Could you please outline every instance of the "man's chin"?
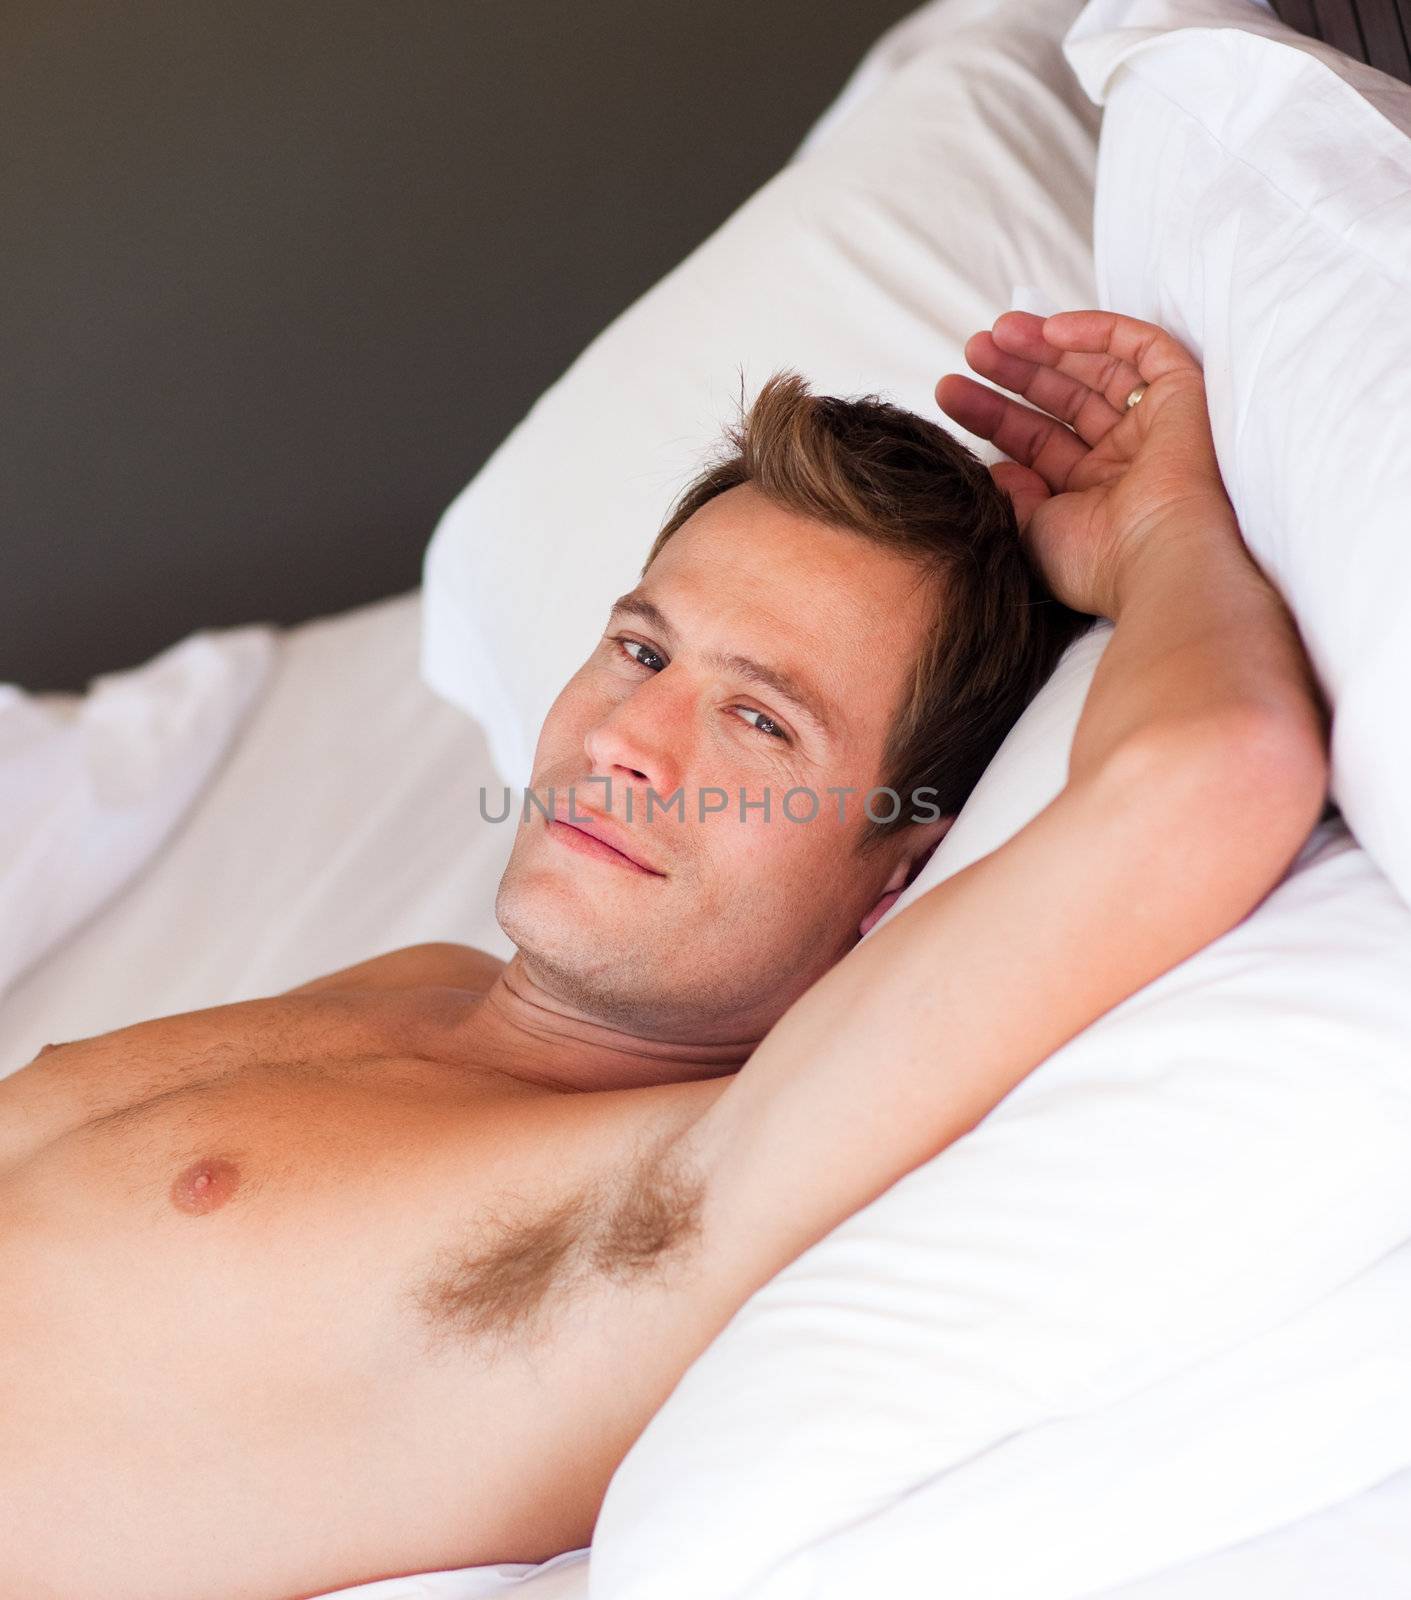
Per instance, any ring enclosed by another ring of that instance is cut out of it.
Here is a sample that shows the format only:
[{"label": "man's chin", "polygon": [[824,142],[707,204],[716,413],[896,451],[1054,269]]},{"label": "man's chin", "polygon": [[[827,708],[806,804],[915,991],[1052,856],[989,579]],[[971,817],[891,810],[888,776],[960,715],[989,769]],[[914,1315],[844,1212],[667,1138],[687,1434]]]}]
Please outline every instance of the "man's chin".
[{"label": "man's chin", "polygon": [[495,915],[502,930],[522,951],[576,952],[581,961],[601,949],[605,963],[612,948],[620,948],[619,921],[623,915],[622,902],[613,886],[592,880],[587,872],[575,872],[572,867],[534,865],[521,870],[507,869],[496,894]]},{"label": "man's chin", "polygon": [[517,948],[522,972],[535,986],[605,1025],[634,1029],[656,1013],[655,997],[645,1006],[639,989],[642,976],[634,948],[604,933],[600,924],[570,914],[546,913],[542,903],[513,899],[496,913],[501,928]]}]

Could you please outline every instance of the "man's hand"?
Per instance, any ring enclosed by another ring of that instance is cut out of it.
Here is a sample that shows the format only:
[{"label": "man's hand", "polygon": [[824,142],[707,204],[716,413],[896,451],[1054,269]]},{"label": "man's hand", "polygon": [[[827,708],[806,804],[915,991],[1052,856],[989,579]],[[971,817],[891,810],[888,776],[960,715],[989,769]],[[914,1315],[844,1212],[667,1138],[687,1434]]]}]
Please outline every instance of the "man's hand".
[{"label": "man's hand", "polygon": [[[1057,597],[1078,611],[1115,618],[1127,569],[1155,533],[1168,540],[1174,530],[1199,526],[1238,541],[1238,527],[1215,456],[1201,367],[1181,342],[1156,325],[1107,311],[1075,310],[1046,318],[1011,310],[966,342],[965,357],[976,372],[1044,409],[1034,410],[960,374],[945,374],[936,386],[939,407],[969,432],[991,440],[1013,460],[992,466],[992,477],[1012,500],[1026,549]],[[1144,383],[1141,401],[1128,409],[1127,397]]]}]

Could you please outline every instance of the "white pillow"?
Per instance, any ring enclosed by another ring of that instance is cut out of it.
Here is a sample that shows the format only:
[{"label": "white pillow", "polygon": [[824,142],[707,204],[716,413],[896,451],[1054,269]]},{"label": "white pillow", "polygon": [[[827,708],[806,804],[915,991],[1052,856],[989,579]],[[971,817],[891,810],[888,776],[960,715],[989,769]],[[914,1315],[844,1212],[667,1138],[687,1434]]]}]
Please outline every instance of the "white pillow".
[{"label": "white pillow", "polygon": [[[752,1297],[687,1372],[612,1477],[593,1539],[592,1593],[616,1600],[852,1600],[872,1559],[887,1575],[876,1592],[1057,1599],[1082,1588],[1037,1587],[1024,1522],[1045,1481],[1062,1482],[1063,1439],[1046,1448],[1041,1436],[1067,1419],[1076,1472],[1098,1412],[1289,1318],[1411,1238],[1410,911],[1335,817],[1314,830],[1286,880],[1240,925],[1112,1010],[1041,1064],[978,1127],[834,1230]],[[1222,1506],[1147,1505],[1146,1522],[1104,1542],[1102,1502],[1076,1506],[1055,1552],[1065,1574],[1114,1581],[1288,1519],[1411,1461],[1411,1437],[1391,1419],[1325,1452],[1326,1427],[1284,1437],[1277,1469]],[[1063,787],[1071,734],[1112,626],[1102,622],[1070,646],[1054,676],[1023,715],[901,907],[1023,826]],[[1183,1433],[1170,1405],[1164,1441],[1136,1429],[1124,1448],[1134,1480],[1153,1473],[1152,1450],[1187,1453],[1186,1482],[1219,1471],[1229,1434]],[[1119,1431],[1085,1470],[1119,1477],[1124,1447]],[[1323,1352],[1334,1382],[1352,1379],[1353,1341]],[[981,1516],[1011,1536],[976,1549],[965,1520]],[[1257,1450],[1264,1417],[1245,1430],[1244,1446]]]},{"label": "white pillow", "polygon": [[[483,723],[495,763],[510,784],[528,784],[535,742],[549,705],[600,636],[612,598],[633,584],[672,500],[719,442],[722,427],[774,369],[792,366],[823,393],[877,393],[948,426],[933,400],[934,382],[946,370],[966,371],[963,343],[1010,305],[1015,285],[1035,283],[1060,307],[1094,304],[1090,233],[1098,115],[1061,58],[1059,37],[1078,9],[1074,0],[1036,9],[1026,0],[937,0],[884,34],[790,163],[691,255],[613,323],[542,397],[440,519],[425,560],[423,674],[430,686]],[[985,461],[999,458],[988,442],[961,435]]]},{"label": "white pillow", "polygon": [[[1411,1570],[1411,1525],[1390,1521],[1375,1552],[1340,1551],[1322,1570],[1322,1583],[1275,1576],[1308,1545],[1310,1522],[1400,1476],[1399,1512],[1408,1507],[1405,1464],[1411,1417],[1411,1245],[1405,1243],[1375,1265],[1281,1324],[1130,1395],[1044,1427],[1028,1428],[774,1568],[749,1600],[797,1595],[823,1600],[943,1594],[978,1600],[1138,1600],[1150,1577],[1169,1578],[1173,1595],[1274,1600],[1291,1596],[1392,1594],[1370,1579]],[[1194,1579],[1191,1562],[1214,1557],[1205,1588]],[[1261,1583],[1239,1562],[1262,1551]],[[1372,1515],[1376,1501],[1359,1501],[1362,1516]]]},{"label": "white pillow", "polygon": [[1169,327],[1203,360],[1219,462],[1246,540],[1295,613],[1321,681],[1334,707],[1332,791],[1357,838],[1411,901],[1411,436],[1411,88],[1295,32],[1249,0],[1093,0],[1069,34],[1065,51],[1093,99],[1106,102],[1094,217],[1100,304]]}]

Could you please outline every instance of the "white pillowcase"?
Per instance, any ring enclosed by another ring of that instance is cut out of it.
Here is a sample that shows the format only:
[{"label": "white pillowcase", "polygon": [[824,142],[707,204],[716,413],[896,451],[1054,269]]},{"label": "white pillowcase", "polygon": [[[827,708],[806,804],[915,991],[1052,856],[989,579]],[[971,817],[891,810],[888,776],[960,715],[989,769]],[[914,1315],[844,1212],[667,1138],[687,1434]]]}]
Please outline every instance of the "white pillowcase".
[{"label": "white pillowcase", "polygon": [[[750,1599],[903,1600],[926,1593],[980,1600],[1137,1600],[1160,1573],[1183,1600],[1287,1600],[1293,1596],[1402,1596],[1411,1562],[1411,1526],[1389,1521],[1378,1548],[1326,1557],[1320,1584],[1311,1573],[1294,1579],[1284,1568],[1310,1545],[1308,1518],[1341,1516],[1352,1534],[1346,1502],[1394,1480],[1402,1519],[1408,1505],[1406,1462],[1411,1418],[1411,1244],[1405,1244],[1362,1274],[1275,1327],[1108,1406],[1014,1434],[960,1467],[932,1478],[884,1509],[787,1559],[750,1592]],[[1226,1550],[1234,1545],[1248,1561],[1265,1556],[1256,1574]],[[1203,1587],[1190,1564],[1212,1556]],[[1377,1502],[1358,1501],[1364,1527]]]},{"label": "white pillowcase", "polygon": [[[774,369],[792,366],[826,394],[877,393],[945,425],[932,393],[943,371],[966,371],[963,343],[1010,305],[1015,285],[1036,284],[1059,306],[1095,304],[1090,239],[1097,114],[1062,60],[1058,40],[1078,9],[1074,0],[1036,9],[1025,0],[938,0],[883,35],[791,162],[681,264],[615,321],[544,395],[443,515],[425,560],[423,675],[432,688],[479,719],[505,781],[527,785],[537,736],[550,704],[600,636],[612,598],[632,585],[671,502],[719,443],[722,427]],[[985,461],[999,458],[988,442],[962,435]]]},{"label": "white pillowcase", "polygon": [[1068,36],[1066,52],[1093,99],[1106,102],[1098,177],[1094,241],[1101,305],[1167,326],[1203,361],[1220,466],[1247,542],[1294,610],[1321,682],[1334,706],[1332,791],[1357,838],[1411,901],[1411,273],[1411,88],[1300,35],[1248,0],[1093,0]]}]

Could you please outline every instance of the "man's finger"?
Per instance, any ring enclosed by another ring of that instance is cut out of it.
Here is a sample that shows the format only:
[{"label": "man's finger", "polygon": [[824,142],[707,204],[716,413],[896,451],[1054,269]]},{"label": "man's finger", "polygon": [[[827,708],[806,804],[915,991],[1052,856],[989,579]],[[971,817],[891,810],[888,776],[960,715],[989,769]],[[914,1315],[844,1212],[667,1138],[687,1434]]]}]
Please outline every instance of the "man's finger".
[{"label": "man's finger", "polygon": [[1106,354],[1130,363],[1137,371],[1142,381],[1149,383],[1172,371],[1200,370],[1200,364],[1187,348],[1161,326],[1113,312],[1101,310],[1078,310],[1059,313],[1044,319],[1043,336],[1049,343],[1069,351]]},{"label": "man's finger", "polygon": [[[1044,318],[1030,313],[1010,311],[996,319],[991,337],[1000,351],[1052,370],[1070,382],[1101,396],[1111,410],[1109,427],[1126,414],[1126,399],[1141,380],[1137,368],[1115,354],[1065,350],[1044,339]],[[1046,401],[1047,388],[1025,393],[1028,398],[1071,423],[1075,420]],[[1097,414],[1091,408],[1083,422],[1091,427]],[[1089,436],[1084,425],[1077,430],[1093,444],[1098,440]]]},{"label": "man's finger", "polygon": [[[1090,446],[1097,444],[1121,419],[1123,412],[1089,382],[1062,369],[1062,362],[1076,360],[1037,338],[1038,351],[1048,355],[1047,363],[1033,354],[1034,342],[1025,335],[1015,341],[1011,326],[1002,318],[996,323],[994,332],[982,331],[972,336],[965,346],[966,361],[978,374],[1015,393],[1067,424]],[[1075,358],[1124,371],[1127,365],[1103,356]],[[1120,398],[1123,402],[1136,381],[1135,373]]]},{"label": "man's finger", "polygon": [[961,374],[945,374],[936,386],[936,400],[941,409],[964,429],[996,444],[1006,455],[1039,473],[1052,493],[1062,493],[1075,466],[1090,453],[1087,447],[1075,434],[1052,417],[1036,412]]}]

